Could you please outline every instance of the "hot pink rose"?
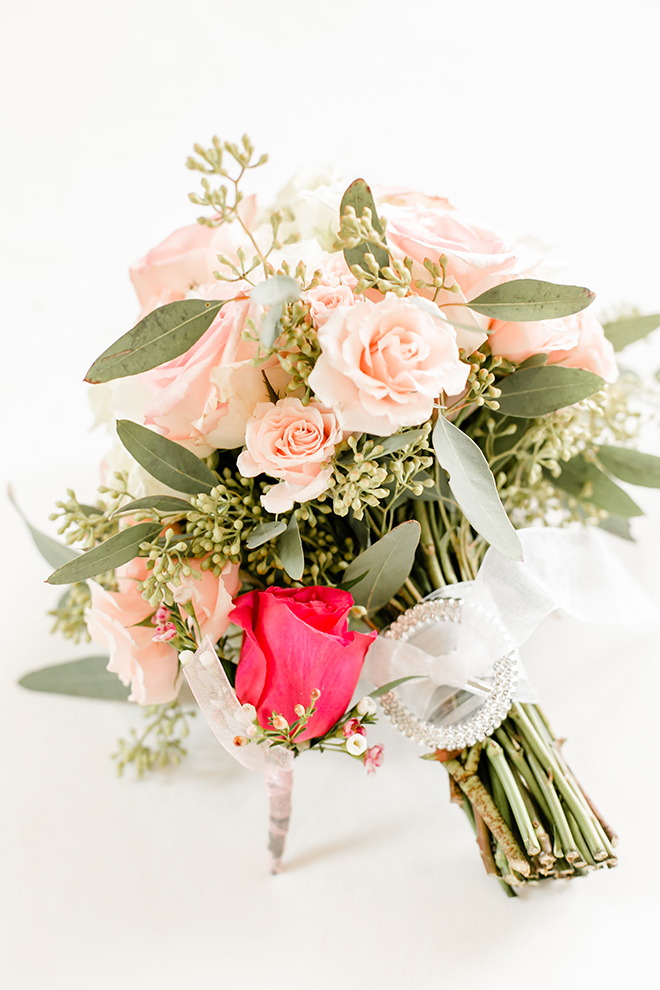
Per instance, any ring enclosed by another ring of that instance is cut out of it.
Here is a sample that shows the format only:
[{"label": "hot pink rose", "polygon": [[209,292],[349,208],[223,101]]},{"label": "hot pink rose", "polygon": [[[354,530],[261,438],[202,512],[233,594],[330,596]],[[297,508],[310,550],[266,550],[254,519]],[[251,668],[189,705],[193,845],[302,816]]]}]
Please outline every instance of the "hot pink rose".
[{"label": "hot pink rose", "polygon": [[290,510],[295,502],[307,502],[327,489],[332,472],[329,462],[336,446],[342,439],[342,433],[333,412],[315,401],[304,407],[299,398],[289,397],[273,403],[259,403],[247,425],[245,438],[247,450],[240,454],[237,463],[238,469],[244,476],[253,477],[263,473],[283,480],[260,499],[268,512],[281,513]]},{"label": "hot pink rose", "polygon": [[274,588],[252,592],[237,598],[231,620],[245,630],[236,679],[236,692],[240,702],[254,704],[260,725],[269,728],[268,718],[275,712],[291,723],[296,717],[295,705],[310,706],[312,690],[320,691],[316,712],[298,738],[302,740],[324,735],[345,712],[358,680],[366,653],[376,633],[367,635],[348,631],[347,615],[354,601],[349,593],[328,587],[313,586],[297,589]]},{"label": "hot pink rose", "polygon": [[[90,582],[92,601],[86,616],[88,630],[93,641],[111,652],[107,670],[118,674],[123,684],[131,684],[130,700],[145,705],[166,703],[176,698],[180,685],[178,670],[178,654],[167,641],[153,640],[159,634],[154,627],[136,626],[154,610],[143,598],[136,584],[148,575],[145,558],[136,558],[116,571],[119,587],[119,592],[108,592],[95,582]],[[179,601],[193,600],[203,636],[209,635],[215,642],[228,626],[232,600],[240,586],[237,565],[229,565],[219,579],[209,571],[202,571],[202,580],[184,579],[185,584],[174,593]],[[190,560],[191,566],[199,570],[199,562]]]},{"label": "hot pink rose", "polygon": [[[236,263],[236,250],[238,246],[249,247],[248,240],[239,224],[232,223],[213,228],[199,224],[189,225],[174,232],[143,258],[131,266],[130,272],[144,315],[161,305],[184,298],[199,286],[215,282],[213,272],[222,269],[217,259],[218,254],[224,254]],[[256,215],[256,202],[253,196],[241,203],[241,215],[245,223],[250,227]],[[236,290],[231,287],[231,283],[224,283],[229,289],[231,297]]]},{"label": "hot pink rose", "polygon": [[179,357],[141,375],[141,379],[153,396],[144,409],[144,424],[155,426],[162,435],[191,449],[201,457],[210,453],[213,449],[240,446],[244,441],[245,425],[257,403],[268,398],[262,372],[249,363],[256,352],[255,344],[242,340],[242,332],[252,303],[243,297],[226,303],[210,327],[195,345]]},{"label": "hot pink rose", "polygon": [[454,329],[441,319],[441,313],[435,318],[411,301],[389,294],[378,305],[365,301],[348,308],[339,308],[318,331],[322,352],[309,379],[309,384],[322,402],[334,410],[342,428],[348,431],[364,431],[378,435],[389,435],[402,426],[420,425],[431,416],[435,399],[443,392],[459,394],[465,386],[470,367],[460,362]]}]

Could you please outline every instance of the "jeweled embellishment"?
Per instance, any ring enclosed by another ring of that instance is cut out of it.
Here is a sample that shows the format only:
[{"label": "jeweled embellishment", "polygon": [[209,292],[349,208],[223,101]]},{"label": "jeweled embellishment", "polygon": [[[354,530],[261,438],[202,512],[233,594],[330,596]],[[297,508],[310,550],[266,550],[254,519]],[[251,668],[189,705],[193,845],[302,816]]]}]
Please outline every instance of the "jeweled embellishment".
[{"label": "jeweled embellishment", "polygon": [[[384,711],[397,729],[422,746],[450,750],[461,750],[484,739],[499,727],[511,707],[515,693],[518,674],[518,656],[514,647],[497,659],[493,666],[493,684],[483,705],[475,715],[453,726],[438,726],[417,717],[401,702],[394,691],[390,691],[379,698]],[[431,622],[461,622],[464,600],[457,598],[436,598],[424,601],[408,610],[383,632],[384,637],[407,641],[424,624]],[[492,613],[481,606],[476,606],[476,611],[483,614],[484,621],[493,622],[505,643],[512,642],[502,622]],[[478,687],[483,689],[483,683],[478,681]]]}]

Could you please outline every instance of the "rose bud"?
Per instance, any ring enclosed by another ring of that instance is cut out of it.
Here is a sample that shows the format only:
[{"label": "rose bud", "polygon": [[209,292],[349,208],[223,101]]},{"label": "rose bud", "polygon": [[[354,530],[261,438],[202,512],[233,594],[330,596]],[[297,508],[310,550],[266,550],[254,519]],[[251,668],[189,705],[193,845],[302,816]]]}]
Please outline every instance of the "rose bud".
[{"label": "rose bud", "polygon": [[328,587],[313,586],[302,588],[270,588],[265,591],[252,591],[236,599],[231,621],[245,630],[236,677],[236,693],[241,702],[255,705],[260,723],[265,729],[274,710],[293,722],[296,704],[306,705],[311,698],[321,699],[319,706],[296,741],[324,736],[345,712],[357,683],[366,653],[376,633],[366,635],[348,631],[348,615],[354,600],[349,593]]}]

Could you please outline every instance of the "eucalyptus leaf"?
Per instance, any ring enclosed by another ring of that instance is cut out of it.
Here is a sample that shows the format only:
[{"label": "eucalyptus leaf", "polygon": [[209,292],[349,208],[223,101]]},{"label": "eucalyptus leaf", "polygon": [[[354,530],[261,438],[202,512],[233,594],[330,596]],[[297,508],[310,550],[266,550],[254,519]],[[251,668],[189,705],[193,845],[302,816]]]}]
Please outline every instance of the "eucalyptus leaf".
[{"label": "eucalyptus leaf", "polygon": [[660,457],[644,453],[629,448],[607,445],[599,447],[598,458],[603,467],[610,473],[622,481],[643,487],[660,488]]},{"label": "eucalyptus leaf", "polygon": [[481,534],[489,544],[511,559],[522,560],[522,546],[500,500],[492,473],[482,452],[475,442],[461,430],[440,414],[433,432],[433,443],[439,463],[449,475],[450,488],[460,508],[474,529]]},{"label": "eucalyptus leaf", "polygon": [[385,456],[402,449],[408,446],[424,436],[426,431],[422,429],[413,429],[386,437],[374,437],[375,444],[383,447],[382,452],[376,455],[368,455],[378,459]]},{"label": "eucalyptus leaf", "polygon": [[368,575],[369,571],[365,571],[357,577],[351,580],[347,581],[342,581],[339,587],[343,591],[349,592],[360,582]]},{"label": "eucalyptus leaf", "polygon": [[277,552],[288,575],[294,580],[299,581],[302,577],[304,569],[304,553],[298,525],[295,515],[291,514],[289,523],[277,544]]},{"label": "eucalyptus leaf", "polygon": [[611,514],[599,522],[599,528],[628,541],[634,542],[631,530],[629,519]]},{"label": "eucalyptus leaf", "polygon": [[369,614],[386,605],[399,590],[409,576],[412,566],[415,552],[420,536],[421,528],[418,522],[412,520],[400,524],[353,560],[344,573],[343,578],[344,584],[364,575],[364,580],[357,584],[353,593],[355,604],[364,606]]},{"label": "eucalyptus leaf", "polygon": [[145,427],[128,420],[118,420],[117,431],[120,441],[137,462],[155,478],[172,489],[190,494],[209,493],[218,483],[217,477],[197,456],[178,444]]},{"label": "eucalyptus leaf", "polygon": [[580,369],[559,367],[554,366],[529,367],[515,372],[498,382],[501,394],[498,398],[500,413],[509,417],[528,419],[538,417],[573,404],[600,391],[606,383],[603,379],[589,371]]},{"label": "eucalyptus leaf", "polygon": [[371,692],[368,696],[374,699],[377,699],[400,685],[413,679],[420,679],[426,675],[408,675],[389,682]]},{"label": "eucalyptus leaf", "polygon": [[[356,180],[348,187],[343,196],[340,206],[340,215],[345,214],[347,206],[352,206],[355,210],[357,217],[360,218],[365,207],[371,210],[373,227],[382,237],[384,229],[378,216],[375,203],[370,188],[362,178]],[[344,250],[344,256],[348,266],[359,265],[365,270],[369,270],[364,259],[367,253],[372,254],[380,269],[389,265],[390,259],[388,251],[376,244],[362,241],[356,247]]]},{"label": "eucalyptus leaf", "polygon": [[46,667],[26,674],[18,683],[29,690],[73,696],[78,696],[111,700],[126,701],[130,693],[130,687],[123,685],[116,673],[109,672],[106,668],[109,660],[109,656],[93,656]]},{"label": "eucalyptus leaf", "polygon": [[250,550],[254,549],[283,533],[287,529],[287,524],[285,520],[278,520],[273,522],[263,523],[258,525],[251,531],[250,535],[246,541],[246,547]]},{"label": "eucalyptus leaf", "polygon": [[577,498],[581,498],[612,514],[626,518],[643,515],[643,510],[617,485],[593,464],[587,461],[581,453],[562,465],[561,474],[557,477],[550,477],[551,483]]},{"label": "eucalyptus leaf", "polygon": [[518,365],[518,370],[533,367],[545,366],[547,364],[549,355],[546,353],[540,353],[532,355]]},{"label": "eucalyptus leaf", "polygon": [[250,292],[250,296],[253,301],[264,306],[275,306],[298,300],[301,294],[301,285],[296,279],[286,275],[274,275],[256,286]]},{"label": "eucalyptus leaf", "polygon": [[371,529],[368,522],[363,518],[357,519],[353,510],[349,509],[347,517],[348,524],[363,550],[368,548],[371,544]]},{"label": "eucalyptus leaf", "polygon": [[77,556],[60,567],[47,579],[50,584],[59,585],[79,582],[116,568],[134,559],[138,554],[140,543],[153,541],[160,533],[162,529],[161,523],[143,522],[120,531],[101,544]]},{"label": "eucalyptus leaf", "polygon": [[85,381],[95,384],[138,374],[151,369],[182,355],[196,343],[210,326],[224,305],[224,301],[208,301],[196,299],[190,299],[169,303],[154,310],[101,354],[92,365],[85,376]]},{"label": "eucalyptus leaf", "polygon": [[642,338],[660,326],[660,314],[644,316],[639,316],[606,323],[603,328],[606,336],[612,344],[615,351],[620,351],[630,344]]},{"label": "eucalyptus leaf", "polygon": [[261,323],[259,334],[261,346],[266,350],[272,348],[277,338],[282,331],[282,325],[281,321],[284,308],[282,304],[277,305],[273,305],[266,313]]},{"label": "eucalyptus leaf", "polygon": [[192,509],[192,504],[184,500],[172,496],[162,495],[142,497],[141,498],[121,506],[119,512],[132,511],[140,511],[152,509],[169,514],[179,514],[187,512]]},{"label": "eucalyptus leaf", "polygon": [[15,500],[11,486],[8,486],[8,497],[23,520],[28,529],[37,548],[45,560],[51,567],[58,568],[70,561],[80,556],[80,552],[44,534],[32,526]]},{"label": "eucalyptus leaf", "polygon": [[500,320],[520,322],[545,320],[564,317],[582,311],[594,301],[596,295],[587,288],[569,285],[562,285],[534,279],[514,279],[491,288],[466,304],[470,309],[483,315]]}]

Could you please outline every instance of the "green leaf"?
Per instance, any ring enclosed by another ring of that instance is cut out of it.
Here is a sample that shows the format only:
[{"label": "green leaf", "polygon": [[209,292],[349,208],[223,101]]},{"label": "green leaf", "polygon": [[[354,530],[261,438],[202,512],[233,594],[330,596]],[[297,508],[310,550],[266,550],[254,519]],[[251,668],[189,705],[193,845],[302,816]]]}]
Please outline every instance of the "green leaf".
[{"label": "green leaf", "polygon": [[426,431],[422,429],[413,429],[386,437],[374,437],[375,444],[383,447],[382,453],[373,456],[377,459],[383,457],[406,447],[413,443],[425,435]]},{"label": "green leaf", "polygon": [[299,581],[302,577],[304,569],[304,553],[298,525],[295,515],[292,515],[286,528],[277,545],[277,552],[286,571],[293,580]]},{"label": "green leaf", "polygon": [[[354,207],[357,217],[360,218],[365,207],[371,210],[373,228],[382,236],[385,232],[378,216],[375,204],[370,188],[363,179],[356,179],[345,192],[340,205],[340,215],[345,214],[347,205]],[[390,259],[388,251],[377,245],[363,241],[354,248],[344,250],[344,257],[349,267],[358,264],[365,270],[369,270],[364,260],[366,253],[372,254],[380,269],[389,265]]]},{"label": "green leaf", "polygon": [[605,324],[603,328],[606,336],[613,345],[615,351],[620,351],[630,344],[642,338],[660,326],[660,313],[655,315],[641,316],[619,320]]},{"label": "green leaf", "polygon": [[192,347],[208,329],[223,305],[224,301],[208,301],[196,299],[171,302],[158,308],[146,316],[134,327],[111,345],[91,366],[85,377],[85,381],[95,384],[133,375],[149,370],[182,355]]},{"label": "green leaf", "polygon": [[439,463],[449,475],[450,488],[460,508],[474,529],[482,535],[489,544],[511,559],[522,560],[522,546],[500,500],[493,475],[481,450],[466,434],[440,414],[433,432],[433,443]]},{"label": "green leaf", "polygon": [[46,667],[29,673],[19,680],[20,685],[30,690],[74,696],[126,701],[130,693],[130,687],[124,686],[115,673],[109,672],[106,668],[109,660],[108,656],[93,656]]},{"label": "green leaf", "polygon": [[150,509],[154,509],[161,512],[171,514],[181,514],[189,511],[193,508],[190,502],[172,496],[162,495],[144,497],[121,506],[119,512],[132,511],[140,511]]},{"label": "green leaf", "polygon": [[295,278],[285,275],[274,275],[256,286],[250,292],[251,299],[262,306],[276,306],[288,302],[292,302],[300,298],[301,292],[301,285]]},{"label": "green leaf", "polygon": [[128,420],[118,420],[117,425],[117,433],[123,445],[141,466],[145,468],[153,477],[172,489],[190,494],[209,493],[218,483],[217,477],[197,456],[178,444],[160,435],[145,427]]},{"label": "green leaf", "polygon": [[250,535],[246,541],[246,547],[251,550],[258,547],[283,533],[287,529],[287,524],[285,520],[279,520],[260,524],[251,531]]},{"label": "green leaf", "polygon": [[374,699],[378,698],[404,683],[413,679],[419,679],[424,677],[426,675],[408,675],[389,682],[371,692],[368,696]]},{"label": "green leaf", "polygon": [[143,522],[119,532],[101,544],[81,554],[58,569],[47,579],[48,583],[57,585],[73,583],[86,580],[127,563],[137,556],[140,544],[154,540],[162,530],[162,524],[151,522]]},{"label": "green leaf", "polygon": [[607,518],[599,522],[599,527],[623,539],[634,542],[634,539],[631,533],[630,523],[628,519],[618,516],[610,514]]},{"label": "green leaf", "polygon": [[622,481],[638,486],[656,488],[660,488],[660,457],[644,453],[628,448],[606,445],[599,447],[598,458],[603,467],[610,473]]},{"label": "green leaf", "polygon": [[612,514],[627,518],[645,514],[630,497],[593,464],[587,461],[581,453],[562,465],[560,477],[549,476],[551,483],[577,498],[583,499]]},{"label": "green leaf", "polygon": [[557,284],[534,279],[516,279],[493,287],[466,304],[469,308],[483,315],[500,320],[520,322],[552,319],[568,316],[583,310],[593,302],[596,295],[585,287]]},{"label": "green leaf", "polygon": [[554,366],[530,367],[515,372],[498,382],[497,387],[502,391],[498,399],[500,413],[507,416],[526,419],[538,417],[573,404],[600,391],[606,383],[602,378],[586,370]]},{"label": "green leaf", "polygon": [[364,576],[364,580],[358,583],[353,594],[355,604],[365,607],[368,613],[372,613],[387,604],[403,585],[410,573],[421,530],[420,524],[412,520],[400,524],[353,560],[343,574],[343,582],[353,581],[359,577]]},{"label": "green leaf", "polygon": [[81,555],[80,552],[44,534],[32,526],[15,500],[11,486],[8,486],[8,497],[25,523],[37,548],[42,556],[51,567],[58,568]]},{"label": "green leaf", "polygon": [[547,364],[549,355],[546,353],[537,353],[539,354],[534,354],[518,365],[518,370],[533,367],[543,366]]},{"label": "green leaf", "polygon": [[338,587],[343,591],[348,592],[360,582],[368,575],[369,571],[365,571],[357,577],[349,581],[343,581]]}]

